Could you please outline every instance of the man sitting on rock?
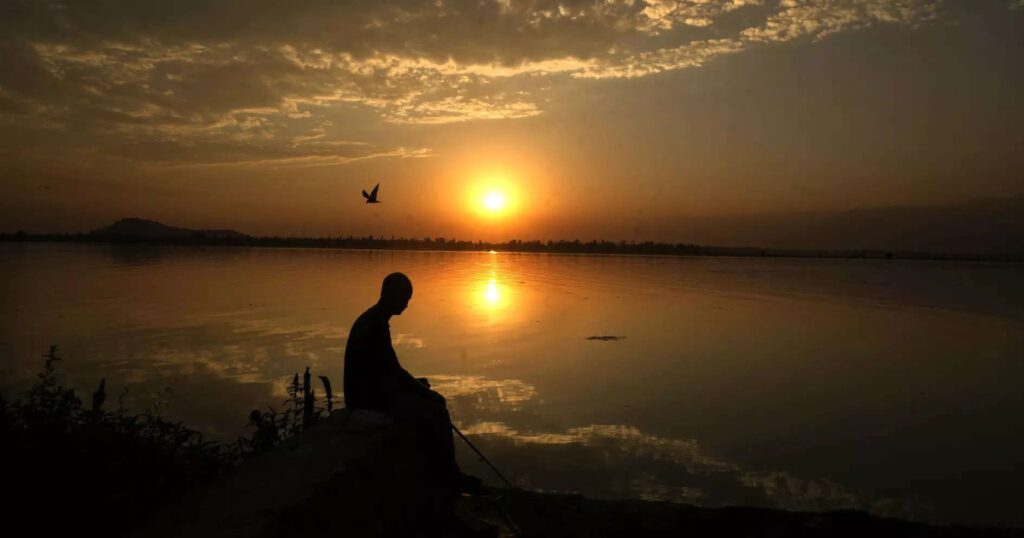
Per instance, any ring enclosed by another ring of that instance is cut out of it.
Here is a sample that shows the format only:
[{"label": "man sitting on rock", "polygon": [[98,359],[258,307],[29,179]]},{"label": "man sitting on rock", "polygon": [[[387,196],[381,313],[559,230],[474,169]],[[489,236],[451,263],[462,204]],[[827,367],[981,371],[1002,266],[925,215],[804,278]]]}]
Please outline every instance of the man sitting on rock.
[{"label": "man sitting on rock", "polygon": [[393,273],[384,278],[379,301],[356,319],[348,336],[344,361],[344,394],[346,406],[351,409],[367,409],[387,414],[399,422],[413,429],[427,467],[428,477],[433,485],[453,498],[462,493],[473,493],[480,488],[480,480],[461,473],[455,460],[451,421],[444,397],[430,389],[426,379],[417,379],[401,367],[391,342],[389,321],[392,316],[400,315],[407,307],[413,291],[410,279],[402,273]]}]

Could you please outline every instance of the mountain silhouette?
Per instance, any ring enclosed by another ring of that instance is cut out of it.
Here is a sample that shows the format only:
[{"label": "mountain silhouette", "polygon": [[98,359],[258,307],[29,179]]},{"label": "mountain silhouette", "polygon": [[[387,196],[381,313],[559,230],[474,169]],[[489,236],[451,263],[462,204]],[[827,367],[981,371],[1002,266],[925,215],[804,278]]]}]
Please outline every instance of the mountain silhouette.
[{"label": "mountain silhouette", "polygon": [[250,237],[248,235],[229,229],[203,230],[195,230],[170,226],[154,221],[138,218],[123,218],[109,226],[91,231],[88,235],[98,237],[113,237],[135,239],[157,240],[164,239],[178,239],[202,237],[212,239],[238,239]]}]

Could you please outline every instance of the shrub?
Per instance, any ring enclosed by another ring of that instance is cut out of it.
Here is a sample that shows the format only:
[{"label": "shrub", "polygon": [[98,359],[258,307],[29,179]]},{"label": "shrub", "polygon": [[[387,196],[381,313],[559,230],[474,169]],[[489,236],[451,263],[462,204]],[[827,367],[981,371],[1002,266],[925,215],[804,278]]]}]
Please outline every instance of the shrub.
[{"label": "shrub", "polygon": [[[206,440],[200,432],[160,416],[165,403],[158,401],[142,413],[133,414],[124,409],[123,394],[116,411],[105,411],[106,381],[102,379],[87,409],[73,390],[59,385],[57,372],[58,348],[51,345],[37,379],[21,400],[7,401],[0,397],[0,453],[5,469],[3,481],[9,501],[3,505],[11,512],[2,518],[6,527],[43,535],[94,530],[118,536],[140,522],[164,502],[182,492],[222,474],[241,461],[296,435],[321,416],[324,410],[314,408],[308,367],[302,384],[295,375],[287,402],[290,406],[285,413],[252,411],[249,424],[256,432],[231,444]],[[327,413],[333,408],[328,380],[324,383],[329,396]]]}]

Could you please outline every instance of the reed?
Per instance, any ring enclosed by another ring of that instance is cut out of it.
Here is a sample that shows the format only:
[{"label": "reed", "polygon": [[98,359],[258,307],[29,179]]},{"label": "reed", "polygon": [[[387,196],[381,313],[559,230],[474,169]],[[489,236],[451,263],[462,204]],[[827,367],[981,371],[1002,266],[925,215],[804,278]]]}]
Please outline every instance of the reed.
[{"label": "reed", "polygon": [[253,433],[228,443],[207,440],[201,432],[164,417],[169,391],[155,394],[151,405],[140,413],[131,413],[124,404],[128,389],[121,390],[116,411],[105,410],[108,386],[103,377],[86,407],[73,389],[63,387],[59,381],[60,350],[54,345],[43,355],[44,361],[33,385],[19,398],[10,401],[0,396],[0,457],[8,490],[18,494],[1,503],[8,528],[49,535],[93,529],[116,537],[139,523],[157,507],[186,490],[215,478],[244,460],[269,449],[304,430],[335,409],[329,378],[320,375],[326,394],[324,407],[318,406],[308,367],[300,383],[298,373],[291,379],[284,411],[251,411],[248,424]]}]

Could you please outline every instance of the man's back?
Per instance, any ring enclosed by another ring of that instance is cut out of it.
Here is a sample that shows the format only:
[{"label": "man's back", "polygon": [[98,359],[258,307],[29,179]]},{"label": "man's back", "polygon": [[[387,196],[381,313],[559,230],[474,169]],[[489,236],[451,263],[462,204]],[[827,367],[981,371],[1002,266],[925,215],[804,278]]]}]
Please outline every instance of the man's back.
[{"label": "man's back", "polygon": [[425,491],[425,497],[429,498],[434,512],[427,522],[431,525],[464,530],[454,516],[454,499],[461,492],[479,488],[479,479],[465,480],[455,460],[451,420],[444,398],[401,367],[391,343],[389,320],[406,309],[412,296],[412,283],[403,273],[393,273],[384,278],[378,303],[360,315],[353,324],[346,343],[343,381],[346,407],[368,409],[386,413],[404,425],[405,430],[414,434],[419,449],[415,455],[422,472],[418,473],[432,484]]},{"label": "man's back", "polygon": [[347,340],[344,361],[343,384],[346,407],[368,409],[384,412],[388,411],[388,391],[395,382],[394,376],[399,366],[391,341],[390,330],[386,315],[376,306],[369,309],[359,316],[353,324]]}]

